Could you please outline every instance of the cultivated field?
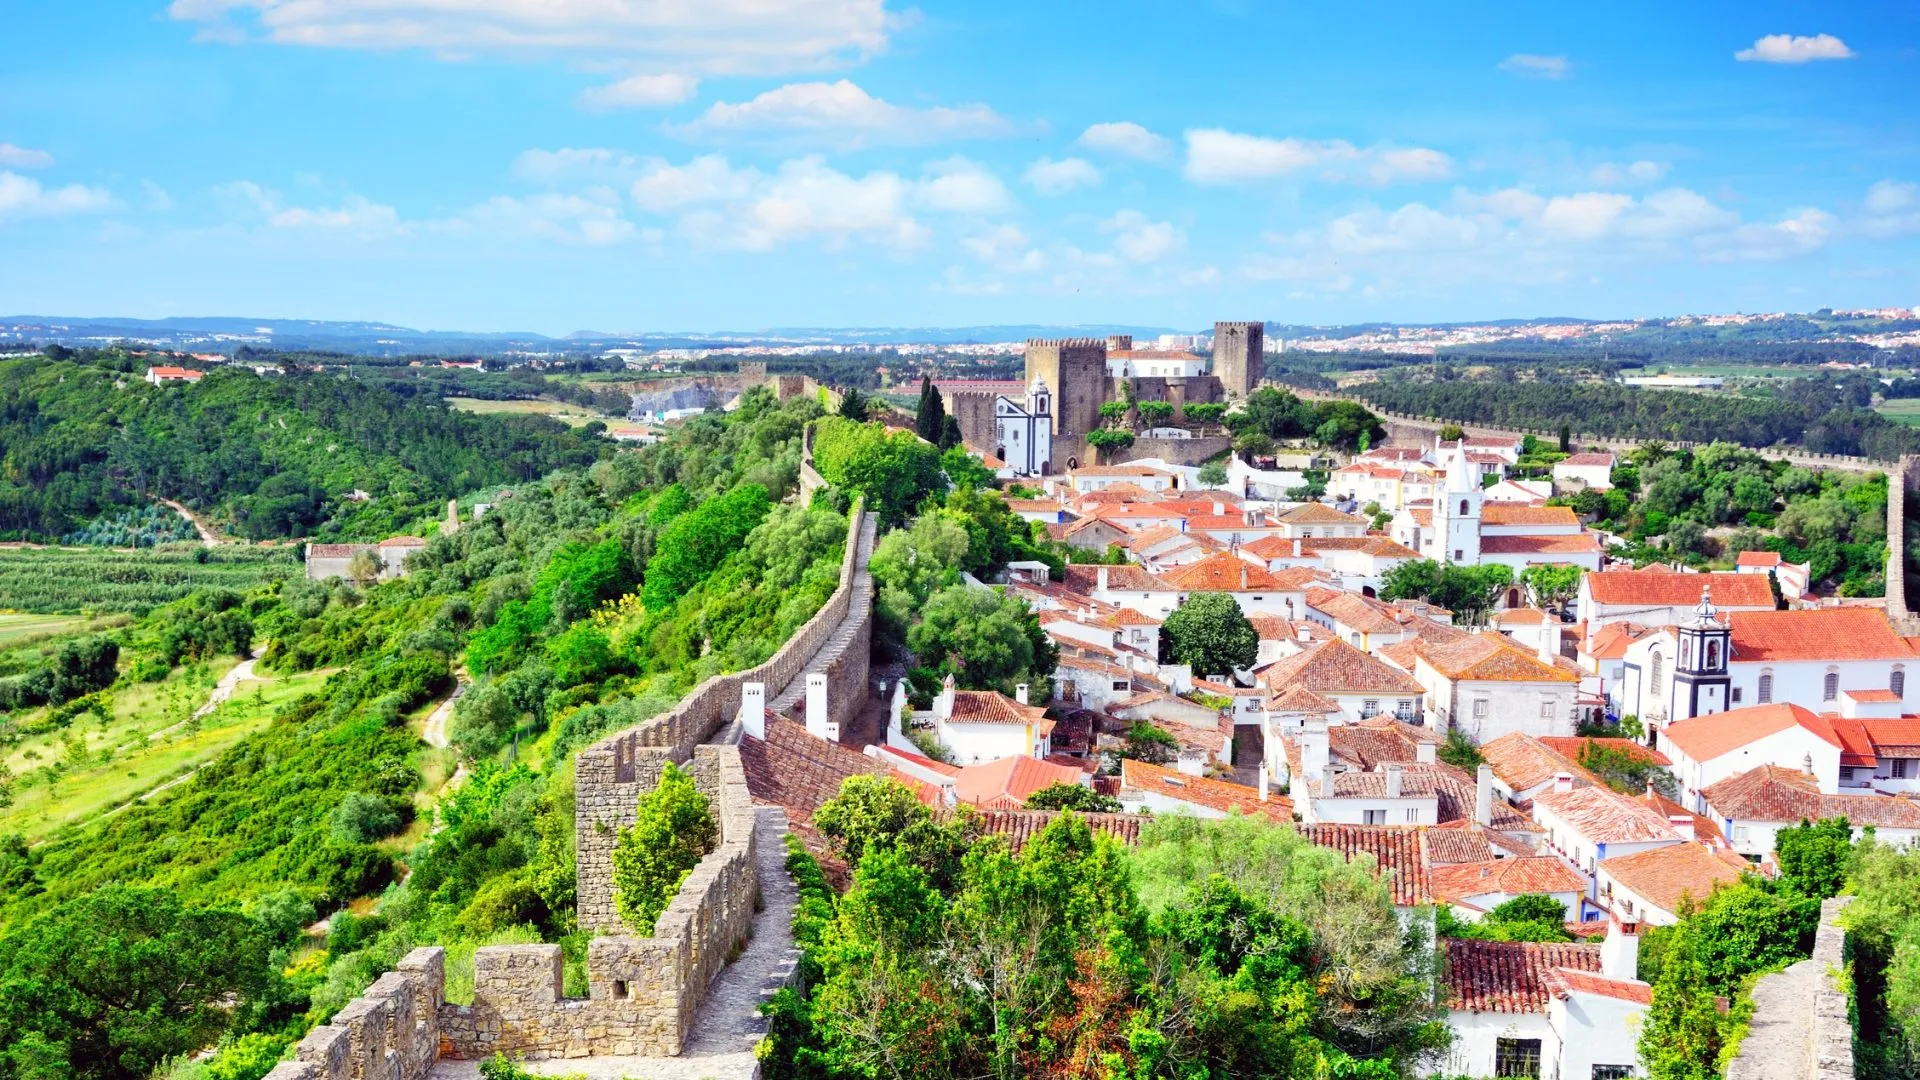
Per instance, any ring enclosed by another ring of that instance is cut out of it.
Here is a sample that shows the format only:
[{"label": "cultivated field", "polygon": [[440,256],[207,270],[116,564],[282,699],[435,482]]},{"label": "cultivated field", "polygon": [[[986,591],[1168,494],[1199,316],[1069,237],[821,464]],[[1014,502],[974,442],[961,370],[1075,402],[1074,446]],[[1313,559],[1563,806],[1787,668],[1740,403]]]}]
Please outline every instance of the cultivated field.
[{"label": "cultivated field", "polygon": [[460,397],[446,397],[448,405],[457,410],[478,414],[500,414],[543,415],[577,427],[596,420],[605,422],[610,418],[597,415],[572,403],[547,399],[495,400]]},{"label": "cultivated field", "polygon": [[1920,399],[1910,398],[1887,400],[1877,407],[1877,411],[1890,420],[1907,425],[1920,425]]},{"label": "cultivated field", "polygon": [[45,613],[140,612],[180,598],[197,588],[214,587],[244,591],[263,582],[288,577],[300,572],[295,547],[254,547],[231,544],[208,549],[195,541],[141,549],[11,546],[0,547],[0,610]]}]

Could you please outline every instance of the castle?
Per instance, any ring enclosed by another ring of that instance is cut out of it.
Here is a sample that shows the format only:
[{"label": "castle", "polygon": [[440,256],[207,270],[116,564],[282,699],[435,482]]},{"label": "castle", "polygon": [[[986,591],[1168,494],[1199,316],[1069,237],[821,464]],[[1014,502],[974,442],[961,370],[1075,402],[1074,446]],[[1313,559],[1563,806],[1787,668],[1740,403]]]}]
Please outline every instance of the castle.
[{"label": "castle", "polygon": [[[1025,344],[1025,377],[1020,381],[944,381],[937,383],[946,412],[957,420],[966,445],[1006,462],[1013,475],[1042,475],[1093,463],[1085,437],[1102,426],[1101,406],[1112,401],[1162,401],[1174,406],[1176,420],[1183,420],[1185,405],[1216,402],[1249,394],[1264,378],[1264,322],[1216,322],[1211,358],[1182,350],[1136,349],[1130,335],[1116,335],[1106,338],[1032,339]],[[1195,445],[1132,455],[1203,459],[1225,449],[1218,439],[1192,439]],[[1010,433],[1032,431],[1038,410],[1045,410],[1048,431],[1042,447],[1029,435],[1022,438],[1017,452]]]}]

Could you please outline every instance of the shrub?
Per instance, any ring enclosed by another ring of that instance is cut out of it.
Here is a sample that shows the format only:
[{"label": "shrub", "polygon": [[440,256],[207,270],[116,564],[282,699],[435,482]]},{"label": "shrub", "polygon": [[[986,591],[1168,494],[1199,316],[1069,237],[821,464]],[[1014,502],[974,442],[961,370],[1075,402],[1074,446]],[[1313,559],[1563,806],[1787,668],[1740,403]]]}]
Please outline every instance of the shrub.
[{"label": "shrub", "polygon": [[357,792],[347,795],[330,816],[331,834],[338,843],[349,845],[369,843],[398,831],[401,825],[400,816],[386,798]]},{"label": "shrub", "polygon": [[612,858],[616,909],[624,921],[637,931],[648,934],[694,867],[718,842],[717,826],[706,798],[695,788],[691,775],[668,762],[654,791],[640,797],[635,824],[621,831]]}]

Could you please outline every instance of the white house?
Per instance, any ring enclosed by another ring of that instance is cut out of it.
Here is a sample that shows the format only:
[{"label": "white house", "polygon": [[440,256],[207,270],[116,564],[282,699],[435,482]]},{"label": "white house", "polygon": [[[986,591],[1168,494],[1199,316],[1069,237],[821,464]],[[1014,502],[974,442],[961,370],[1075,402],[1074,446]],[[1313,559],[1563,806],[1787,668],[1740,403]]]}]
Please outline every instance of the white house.
[{"label": "white house", "polygon": [[1286,582],[1263,568],[1228,552],[1220,552],[1191,564],[1165,571],[1158,577],[1178,590],[1177,601],[1182,604],[1192,593],[1219,592],[1230,595],[1246,615],[1274,615],[1296,617],[1306,593],[1306,583],[1316,576],[1311,572],[1291,571]]},{"label": "white house", "polygon": [[1368,523],[1366,519],[1341,512],[1319,502],[1307,502],[1278,513],[1272,519],[1277,535],[1287,538],[1356,538],[1364,536],[1368,530]]},{"label": "white house", "polygon": [[1072,490],[1081,494],[1103,490],[1118,484],[1133,484],[1151,493],[1173,490],[1177,486],[1175,474],[1163,470],[1134,465],[1115,465],[1111,466],[1085,466],[1069,471],[1067,481]]},{"label": "white house", "polygon": [[1741,551],[1736,557],[1736,573],[1764,576],[1772,574],[1779,584],[1783,598],[1793,600],[1804,597],[1810,586],[1810,563],[1788,563],[1779,553],[1766,551]]},{"label": "white house", "polygon": [[1138,566],[1069,564],[1065,569],[1064,584],[1066,589],[1105,604],[1129,608],[1162,620],[1180,605],[1183,591],[1168,581]]},{"label": "white house", "polygon": [[1843,743],[1828,719],[1798,704],[1778,703],[1744,707],[1712,715],[1698,716],[1670,723],[1659,732],[1658,745],[1673,763],[1672,770],[1681,787],[1681,802],[1696,812],[1705,812],[1703,791],[1722,780],[1768,764],[1794,769],[1809,767],[1821,793],[1837,794]]},{"label": "white house", "polygon": [[1616,927],[1603,944],[1518,942],[1442,939],[1448,992],[1448,1022],[1454,1036],[1443,1071],[1450,1075],[1610,1080],[1641,1075],[1636,1050],[1639,1031],[1651,999],[1651,986],[1636,979],[1637,948],[1636,927]]},{"label": "white house", "polygon": [[1545,895],[1561,902],[1567,921],[1579,918],[1581,897],[1586,889],[1586,880],[1558,857],[1549,855],[1498,858],[1433,867],[1429,870],[1429,886],[1436,900],[1453,906],[1460,917],[1472,921],[1501,904],[1524,895]]},{"label": "white house", "polygon": [[1878,841],[1896,846],[1910,846],[1920,839],[1920,801],[1874,794],[1833,794],[1822,792],[1812,774],[1772,764],[1764,765],[1710,785],[1702,794],[1706,815],[1721,828],[1732,850],[1756,862],[1775,850],[1778,830],[1800,823],[1845,816],[1857,839],[1867,827],[1874,828]]},{"label": "white house", "polygon": [[1036,378],[1029,388],[1024,402],[1001,394],[995,400],[996,445],[994,455],[1005,463],[1004,478],[1041,476],[1049,473],[1052,460],[1051,440],[1053,429],[1051,395],[1043,378]]},{"label": "white house", "polygon": [[1157,814],[1186,814],[1203,818],[1224,818],[1235,812],[1283,823],[1292,822],[1292,804],[1286,797],[1265,789],[1183,774],[1175,770],[1132,759],[1122,759],[1120,801],[1131,811],[1145,810]]},{"label": "white house", "polygon": [[[1600,863],[1614,857],[1685,842],[1669,819],[1642,802],[1598,786],[1574,786],[1571,775],[1557,778],[1554,788],[1534,798],[1533,819],[1546,830],[1546,844],[1592,880]],[[1598,889],[1590,891],[1588,899],[1600,906]]]},{"label": "white house", "polygon": [[1018,701],[993,691],[957,691],[949,675],[941,693],[934,701],[930,716],[935,739],[948,750],[952,763],[963,766],[986,763],[1011,756],[1046,757],[1051,751],[1049,742],[1054,722],[1044,717],[1045,708],[1026,704],[1026,688],[1021,686]]},{"label": "white house", "polygon": [[150,366],[143,378],[149,383],[156,386],[176,382],[195,384],[204,377],[204,372],[176,366]]},{"label": "white house", "polygon": [[1776,605],[1764,578],[1732,573],[1685,574],[1656,566],[1644,570],[1616,569],[1582,576],[1575,616],[1592,631],[1615,621],[1654,627],[1677,624],[1685,619],[1699,604],[1703,587],[1717,612],[1772,611]]},{"label": "white house", "polygon": [[1553,486],[1558,490],[1579,490],[1585,488],[1601,490],[1612,488],[1611,473],[1616,463],[1615,455],[1609,452],[1574,453],[1554,464],[1552,468]]},{"label": "white house", "polygon": [[1547,481],[1536,481],[1507,478],[1483,490],[1486,503],[1508,503],[1534,506],[1543,505],[1552,493],[1552,484]]},{"label": "white house", "polygon": [[1274,695],[1267,711],[1272,715],[1284,694],[1297,687],[1306,689],[1340,709],[1349,719],[1357,721],[1388,713],[1405,722],[1413,722],[1418,716],[1418,704],[1424,688],[1410,675],[1340,639],[1330,639],[1256,670],[1255,674]]},{"label": "white house", "polygon": [[1412,659],[1412,675],[1422,686],[1427,722],[1440,732],[1459,727],[1478,743],[1516,731],[1544,737],[1571,734],[1575,723],[1574,701],[1581,677],[1544,648],[1530,652],[1497,632],[1467,635],[1450,642],[1421,641],[1405,648],[1404,655]]},{"label": "white house", "polygon": [[1736,882],[1748,867],[1740,857],[1723,849],[1717,851],[1688,837],[1685,842],[1605,858],[1599,863],[1598,882],[1602,902],[1615,918],[1638,920],[1652,926],[1671,926],[1679,921],[1678,911],[1687,897],[1703,903],[1716,888]]}]

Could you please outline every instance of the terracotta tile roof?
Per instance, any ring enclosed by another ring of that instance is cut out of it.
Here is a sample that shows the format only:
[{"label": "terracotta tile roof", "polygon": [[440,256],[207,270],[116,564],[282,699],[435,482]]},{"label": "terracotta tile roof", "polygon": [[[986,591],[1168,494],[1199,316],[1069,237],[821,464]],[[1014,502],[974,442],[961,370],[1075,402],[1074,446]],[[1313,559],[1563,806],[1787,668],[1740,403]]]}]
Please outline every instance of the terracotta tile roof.
[{"label": "terracotta tile roof", "polygon": [[1430,886],[1435,896],[1443,901],[1496,893],[1512,896],[1531,894],[1582,893],[1586,886],[1586,880],[1559,858],[1549,855],[1519,858],[1494,858],[1487,861],[1464,863],[1431,868],[1429,872]]},{"label": "terracotta tile roof", "polygon": [[1887,688],[1877,688],[1873,689],[1842,689],[1841,695],[1856,702],[1865,702],[1882,703],[1899,702],[1903,700],[1902,696]]},{"label": "terracotta tile roof", "polygon": [[[1443,762],[1420,767],[1433,772],[1438,796],[1438,819],[1441,826],[1474,824],[1477,784],[1475,778],[1464,771]],[[1539,834],[1545,831],[1527,815],[1501,798],[1492,799],[1489,828],[1496,834],[1528,833]],[[1498,838],[1489,837],[1497,844]]]},{"label": "terracotta tile roof", "polygon": [[1431,875],[1437,873],[1439,868],[1465,863],[1478,863],[1494,860],[1497,855],[1484,830],[1476,828],[1421,829],[1423,857]]},{"label": "terracotta tile roof", "polygon": [[1557,665],[1542,662],[1536,653],[1522,648],[1506,637],[1496,634],[1477,634],[1449,643],[1422,643],[1417,654],[1437,671],[1455,681],[1472,681],[1578,683],[1579,676]]},{"label": "terracotta tile roof", "polygon": [[1902,797],[1873,794],[1861,795],[1821,795],[1813,778],[1805,773],[1769,764],[1712,784],[1701,792],[1710,809],[1722,817],[1738,820],[1793,823],[1801,819],[1816,820],[1845,816],[1853,825],[1886,828],[1920,829],[1920,802]]},{"label": "terracotta tile roof", "polygon": [[1422,859],[1419,829],[1411,827],[1381,826],[1329,823],[1298,825],[1302,835],[1315,845],[1339,852],[1351,863],[1359,855],[1371,856],[1377,872],[1388,874],[1388,884],[1395,906],[1413,906],[1432,902],[1427,870]]},{"label": "terracotta tile roof", "polygon": [[[1061,812],[1030,810],[994,810],[975,813],[970,820],[982,835],[993,835],[1005,838],[1013,852],[1017,853],[1031,840],[1039,835]],[[1081,817],[1093,831],[1106,834],[1129,846],[1137,844],[1141,826],[1150,819],[1143,815],[1119,813],[1081,813]]]},{"label": "terracotta tile roof", "polygon": [[1671,819],[1684,816],[1693,819],[1693,837],[1698,841],[1711,843],[1717,846],[1726,844],[1726,837],[1716,822],[1708,815],[1694,813],[1679,804],[1665,798],[1650,788],[1638,798],[1657,812]]},{"label": "terracotta tile roof", "polygon": [[1546,736],[1537,738],[1539,742],[1571,761],[1578,762],[1587,746],[1619,752],[1634,760],[1656,766],[1668,767],[1673,764],[1664,754],[1637,741],[1631,739],[1612,737]]},{"label": "terracotta tile roof", "polygon": [[[1884,611],[1875,606],[1781,611],[1736,611],[1729,613],[1733,659],[1740,662],[1829,661],[1909,658],[1916,655],[1914,649],[1894,631]],[[1769,605],[1772,599],[1762,575],[1728,575],[1759,583]]]},{"label": "terracotta tile roof", "polygon": [[1446,953],[1446,980],[1449,992],[1449,1008],[1458,1012],[1543,1013],[1562,985],[1556,975],[1558,968],[1598,974],[1600,970],[1600,946],[1574,943],[1506,942],[1454,939],[1441,939]]},{"label": "terracotta tile roof", "polygon": [[[1529,819],[1521,817],[1518,810],[1496,798],[1493,809],[1493,825],[1484,827],[1473,822],[1470,817],[1443,822],[1425,831],[1430,836],[1445,836],[1458,833],[1476,835],[1484,841],[1491,853],[1486,858],[1497,857],[1490,849],[1497,849],[1507,852],[1509,856],[1524,857],[1533,855],[1537,850],[1537,835],[1543,831]],[[1510,834],[1523,831],[1530,832],[1529,842],[1523,842]],[[1478,857],[1463,861],[1480,861]]]},{"label": "terracotta tile roof", "polygon": [[1737,553],[1736,566],[1747,567],[1774,568],[1783,564],[1783,558],[1778,552],[1749,550]]},{"label": "terracotta tile roof", "polygon": [[372,550],[372,545],[362,544],[308,544],[305,555],[309,558],[348,558],[360,552]]},{"label": "terracotta tile roof", "polygon": [[929,758],[923,755],[899,749],[890,745],[880,748],[885,754],[918,767],[950,776],[960,775],[961,767]]},{"label": "terracotta tile roof", "polygon": [[1417,617],[1401,612],[1382,602],[1356,593],[1323,588],[1311,588],[1306,591],[1305,599],[1308,606],[1321,612],[1344,626],[1367,634],[1397,632],[1406,628],[1410,620]]},{"label": "terracotta tile roof", "polygon": [[1578,515],[1571,508],[1543,506],[1539,507],[1508,503],[1487,503],[1482,506],[1481,523],[1486,526],[1548,526],[1579,527]]},{"label": "terracotta tile roof", "polygon": [[1779,702],[1733,709],[1725,712],[1687,718],[1670,724],[1662,730],[1662,737],[1697,763],[1707,762],[1768,736],[1799,727],[1838,748],[1846,748],[1827,719],[1797,704]]},{"label": "terracotta tile roof", "polygon": [[1064,571],[1064,584],[1073,591],[1090,595],[1097,589],[1100,571],[1106,570],[1109,590],[1121,592],[1178,592],[1177,587],[1140,567],[1133,565],[1102,566],[1085,564],[1069,564]]},{"label": "terracotta tile roof", "polygon": [[1221,530],[1228,531],[1258,528],[1264,530],[1268,527],[1255,524],[1245,512],[1234,511],[1223,514],[1201,513],[1186,513],[1185,518],[1189,531]]},{"label": "terracotta tile roof", "polygon": [[1569,455],[1556,464],[1572,466],[1613,466],[1616,460],[1614,454],[1601,452],[1583,452]]},{"label": "terracotta tile roof", "polygon": [[1335,637],[1295,655],[1283,658],[1262,668],[1260,672],[1269,687],[1280,693],[1297,684],[1321,694],[1375,692],[1416,697],[1424,693],[1423,687],[1409,675]]},{"label": "terracotta tile roof", "polygon": [[1070,477],[1099,477],[1124,476],[1172,478],[1174,474],[1166,471],[1143,466],[1127,465],[1115,465],[1113,466],[1086,466],[1068,471]]},{"label": "terracotta tile roof", "polygon": [[428,541],[420,537],[407,535],[399,535],[379,541],[376,546],[382,548],[413,547],[424,547]]},{"label": "terracotta tile roof", "polygon": [[1627,650],[1637,640],[1654,630],[1625,621],[1604,624],[1586,637],[1580,651],[1596,660],[1615,660],[1624,659]]},{"label": "terracotta tile roof", "polygon": [[1307,502],[1278,513],[1274,520],[1293,525],[1345,525],[1364,529],[1367,523],[1366,519],[1345,513],[1319,502]]},{"label": "terracotta tile roof", "polygon": [[1281,616],[1265,615],[1250,615],[1247,620],[1254,628],[1260,640],[1277,641],[1286,641],[1293,640],[1294,634],[1291,621]]},{"label": "terracotta tile roof", "polygon": [[1701,843],[1681,843],[1601,860],[1598,870],[1638,896],[1668,912],[1676,911],[1684,894],[1704,902],[1719,885],[1734,883],[1741,877],[1741,870],[1715,855]]},{"label": "terracotta tile roof", "polygon": [[1288,713],[1326,714],[1340,711],[1340,707],[1335,703],[1315,693],[1304,686],[1295,684],[1269,700],[1266,707],[1273,712]]},{"label": "terracotta tile roof", "polygon": [[1113,628],[1137,626],[1160,626],[1162,621],[1128,607],[1122,607],[1113,612],[1101,615],[1093,621],[1093,625]]},{"label": "terracotta tile roof", "polygon": [[995,691],[978,691],[956,690],[949,722],[973,723],[1037,724],[1043,720],[1045,711],[1043,706],[1021,705],[1012,699]]},{"label": "terracotta tile roof", "polygon": [[[1417,747],[1422,744],[1437,744],[1442,740],[1428,728],[1399,722],[1390,718],[1374,718],[1355,724],[1341,724],[1328,727],[1329,750],[1334,755],[1352,762],[1362,770],[1390,763],[1414,763],[1417,759]],[[1307,711],[1294,708],[1287,711]]]},{"label": "terracotta tile roof", "polygon": [[764,740],[743,736],[738,747],[750,792],[756,801],[784,807],[796,820],[805,821],[823,803],[838,794],[841,783],[852,775],[885,775],[889,767],[849,747],[819,739],[807,733],[802,725],[778,716],[767,717]]},{"label": "terracotta tile roof", "polygon": [[[1486,535],[1481,538],[1481,551],[1486,554],[1521,555],[1575,555],[1601,553],[1603,549],[1597,536],[1583,532],[1576,534],[1542,535]],[[1489,510],[1494,505],[1514,505],[1510,504],[1489,504]]]},{"label": "terracotta tile roof", "polygon": [[1773,608],[1774,600],[1765,576],[1733,573],[1683,573],[1656,567],[1643,570],[1612,570],[1584,575],[1583,580],[1589,595],[1598,603],[1619,606],[1676,607],[1697,605],[1704,587],[1716,608]]},{"label": "terracotta tile roof", "polygon": [[1213,591],[1220,592],[1271,592],[1282,588],[1276,578],[1263,568],[1229,553],[1217,553],[1191,564],[1166,571],[1160,576],[1175,588],[1189,592]]},{"label": "terracotta tile roof", "polygon": [[1641,981],[1608,978],[1591,972],[1560,967],[1553,972],[1553,976],[1567,991],[1602,996],[1641,1005],[1651,1005],[1651,985]]},{"label": "terracotta tile roof", "polygon": [[1550,811],[1568,826],[1595,843],[1637,843],[1681,840],[1666,818],[1644,803],[1599,786],[1586,786],[1563,792],[1550,791],[1536,796],[1534,802],[1536,814],[1542,809]]},{"label": "terracotta tile roof", "polygon": [[1040,790],[1057,783],[1079,784],[1084,772],[1077,766],[1070,767],[1021,755],[961,768],[955,777],[955,792],[960,801],[986,809],[1004,810],[1021,808],[1028,797]]},{"label": "terracotta tile roof", "polygon": [[[1389,777],[1386,768],[1376,771],[1343,770],[1332,774],[1333,798],[1345,798],[1385,799],[1387,795]],[[1438,788],[1433,772],[1419,768],[1402,766],[1399,770],[1401,774],[1401,792],[1399,798],[1406,799],[1437,798]]]},{"label": "terracotta tile roof", "polygon": [[1143,551],[1170,540],[1179,540],[1189,543],[1195,542],[1197,538],[1191,537],[1181,529],[1172,525],[1157,525],[1142,528],[1127,538],[1121,546],[1131,551]]},{"label": "terracotta tile roof", "polygon": [[1004,500],[1008,508],[1016,512],[1066,512],[1066,507],[1054,499],[1017,499],[1009,498]]},{"label": "terracotta tile roof", "polygon": [[1287,822],[1292,821],[1292,802],[1274,793],[1264,802],[1259,799],[1257,790],[1246,786],[1179,773],[1175,770],[1131,759],[1122,759],[1122,789],[1153,792],[1172,800],[1189,803],[1224,813],[1237,811],[1248,816],[1262,816],[1274,821]]}]

